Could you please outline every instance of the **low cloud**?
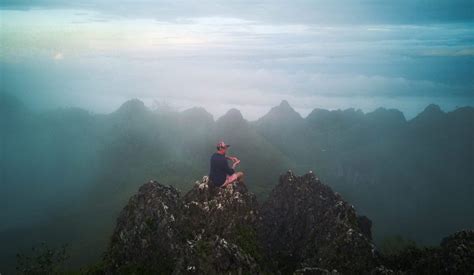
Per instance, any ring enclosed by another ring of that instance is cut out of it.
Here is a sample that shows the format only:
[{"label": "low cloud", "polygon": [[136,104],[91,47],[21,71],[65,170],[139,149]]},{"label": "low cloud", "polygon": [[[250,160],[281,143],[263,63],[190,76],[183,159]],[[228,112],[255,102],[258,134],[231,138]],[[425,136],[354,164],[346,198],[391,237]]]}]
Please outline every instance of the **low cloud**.
[{"label": "low cloud", "polygon": [[[329,109],[352,107],[368,110],[380,106],[398,107],[409,113],[417,113],[421,104],[436,103],[447,108],[459,105],[472,104],[474,87],[472,68],[474,26],[473,22],[456,22],[429,24],[379,24],[359,22],[353,25],[343,24],[323,24],[301,20],[274,22],[260,18],[238,17],[239,14],[215,13],[204,16],[189,16],[185,13],[178,13],[172,19],[156,20],[145,15],[127,18],[92,9],[59,9],[1,10],[4,21],[0,33],[2,37],[0,66],[5,80],[2,88],[20,94],[38,106],[74,105],[98,112],[111,112],[127,99],[138,97],[150,103],[154,100],[165,101],[180,109],[195,106],[203,106],[217,116],[233,106],[241,109],[247,118],[254,119],[285,98],[303,113],[316,107]],[[162,7],[173,7],[179,3]]]}]

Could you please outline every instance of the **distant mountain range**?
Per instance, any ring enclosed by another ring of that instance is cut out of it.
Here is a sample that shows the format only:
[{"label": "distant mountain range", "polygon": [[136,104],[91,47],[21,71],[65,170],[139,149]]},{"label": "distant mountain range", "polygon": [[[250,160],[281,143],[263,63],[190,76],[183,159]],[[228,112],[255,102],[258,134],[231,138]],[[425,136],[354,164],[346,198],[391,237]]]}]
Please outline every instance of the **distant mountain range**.
[{"label": "distant mountain range", "polygon": [[165,110],[150,110],[138,99],[129,100],[111,114],[94,114],[78,108],[64,108],[37,113],[31,111],[12,95],[3,93],[0,104],[2,146],[0,191],[4,198],[0,202],[0,242],[8,248],[0,251],[0,265],[10,264],[17,250],[26,249],[39,240],[71,244],[73,258],[79,265],[96,259],[104,249],[118,213],[127,200],[144,180],[156,179],[185,191],[191,188],[193,182],[208,173],[210,157],[218,140],[223,139],[231,145],[230,154],[238,156],[242,162],[239,168],[246,172],[246,181],[250,190],[264,198],[274,186],[280,172],[290,169],[302,174],[312,170],[336,191],[353,203],[359,212],[370,217],[374,222],[373,234],[376,243],[387,236],[398,235],[427,244],[438,243],[442,237],[460,229],[474,227],[474,107],[464,107],[445,113],[437,105],[431,105],[414,118],[408,121],[399,110],[381,108],[369,113],[351,109],[334,111],[315,109],[306,117],[302,117],[285,100],[256,121],[246,121],[238,110],[232,109],[216,120],[204,108],[193,108],[180,112]]}]

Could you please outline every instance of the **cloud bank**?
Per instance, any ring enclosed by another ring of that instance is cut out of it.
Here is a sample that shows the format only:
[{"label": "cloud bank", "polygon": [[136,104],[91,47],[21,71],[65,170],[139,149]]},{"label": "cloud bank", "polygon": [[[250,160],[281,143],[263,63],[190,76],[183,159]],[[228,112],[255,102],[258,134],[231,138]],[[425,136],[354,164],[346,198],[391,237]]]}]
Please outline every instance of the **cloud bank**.
[{"label": "cloud bank", "polygon": [[13,92],[38,108],[61,106],[78,106],[97,112],[111,112],[127,99],[137,97],[147,102],[166,102],[180,109],[202,105],[217,117],[231,107],[240,108],[247,119],[255,119],[285,98],[304,115],[315,107],[332,109],[354,107],[369,111],[381,106],[402,109],[410,118],[431,102],[447,109],[474,104],[474,13],[472,1],[383,1],[345,1],[336,3],[323,1],[193,1],[88,1],[72,2],[50,1],[4,1],[0,4],[2,21],[0,68],[2,72],[2,90]]}]

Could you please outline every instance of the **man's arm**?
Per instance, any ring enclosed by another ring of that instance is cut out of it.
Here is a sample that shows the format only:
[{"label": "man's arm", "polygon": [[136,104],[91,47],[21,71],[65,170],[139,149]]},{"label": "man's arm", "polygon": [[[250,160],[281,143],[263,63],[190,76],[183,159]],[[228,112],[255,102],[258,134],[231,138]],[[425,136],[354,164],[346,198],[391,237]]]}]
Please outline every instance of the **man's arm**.
[{"label": "man's arm", "polygon": [[231,175],[235,173],[235,170],[232,168],[230,168],[226,159],[223,159],[223,166],[225,171],[227,175]]},{"label": "man's arm", "polygon": [[235,161],[239,160],[235,157],[231,156],[226,156],[226,159],[236,162]]},{"label": "man's arm", "polygon": [[240,163],[240,159],[239,161],[236,157],[236,159],[233,163],[232,165],[232,169],[236,169],[234,168]]}]

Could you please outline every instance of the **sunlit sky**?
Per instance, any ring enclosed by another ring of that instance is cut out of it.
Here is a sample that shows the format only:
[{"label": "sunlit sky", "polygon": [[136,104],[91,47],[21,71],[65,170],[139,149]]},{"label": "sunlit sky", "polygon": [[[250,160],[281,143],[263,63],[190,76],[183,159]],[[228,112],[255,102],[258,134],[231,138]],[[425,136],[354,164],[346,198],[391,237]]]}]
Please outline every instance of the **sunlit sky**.
[{"label": "sunlit sky", "polygon": [[439,104],[446,112],[459,106],[474,105],[474,1],[205,1],[114,1],[9,0],[0,2],[0,62],[2,90],[15,94],[33,108],[42,109],[73,106],[99,113],[110,113],[128,99],[139,98],[151,107],[166,106],[180,110],[195,106],[203,106],[217,118],[231,108],[238,108],[246,119],[254,120],[285,99],[305,117],[313,108],[337,109],[354,108],[371,111],[379,107],[398,108],[410,119],[430,103]]}]

